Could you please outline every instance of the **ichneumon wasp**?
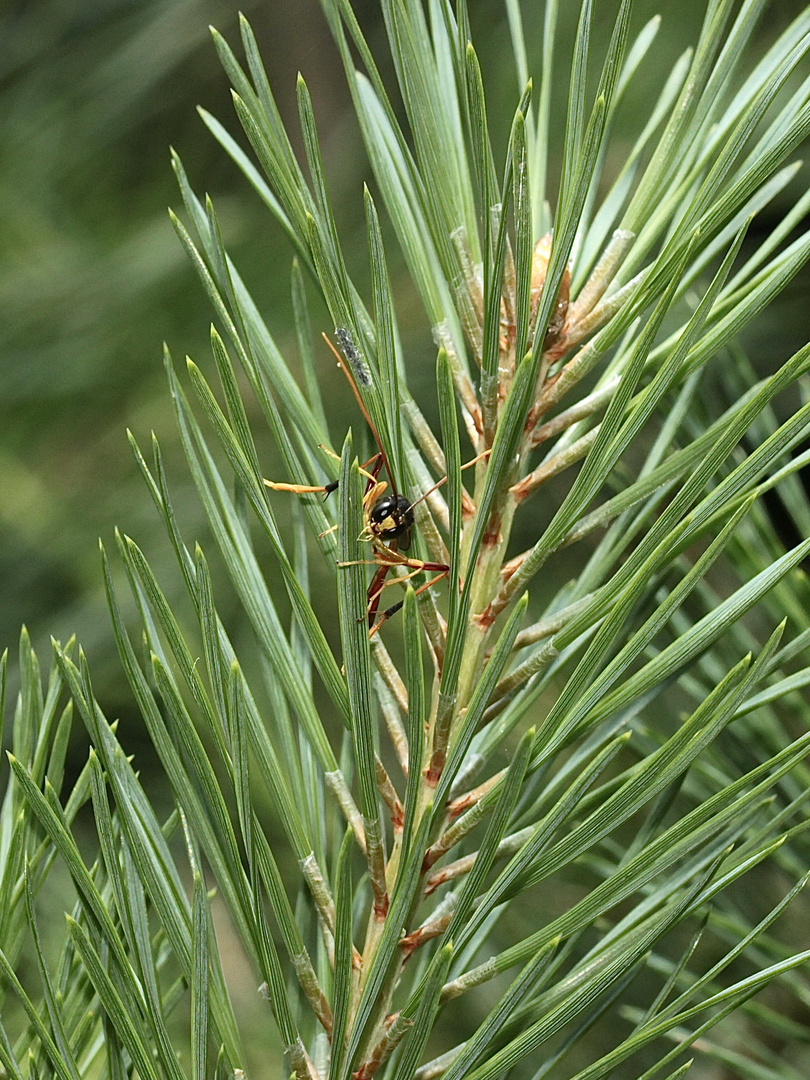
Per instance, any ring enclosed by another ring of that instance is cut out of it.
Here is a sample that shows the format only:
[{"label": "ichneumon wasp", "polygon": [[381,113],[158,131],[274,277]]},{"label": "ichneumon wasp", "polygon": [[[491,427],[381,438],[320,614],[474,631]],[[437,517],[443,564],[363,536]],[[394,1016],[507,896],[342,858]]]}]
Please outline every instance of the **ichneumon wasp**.
[{"label": "ichneumon wasp", "polygon": [[[392,471],[381,440],[357,387],[356,378],[365,383],[369,376],[348,330],[339,327],[335,332],[346,359],[340,355],[326,334],[322,335],[348,382],[379,451],[360,468],[367,480],[363,500],[363,529],[359,538],[371,545],[374,557],[361,563],[377,566],[367,590],[367,614],[370,638],[376,634],[385,621],[401,609],[403,601],[399,601],[380,612],[380,599],[385,588],[394,584],[403,584],[422,572],[434,575],[415,590],[417,596],[439,582],[449,573],[450,567],[444,563],[421,560],[408,555],[414,523],[414,508],[445,483],[446,476],[413,502],[397,491]],[[321,493],[326,497],[337,488],[338,482],[334,481],[324,486],[312,486],[264,481],[269,488],[298,494]],[[403,571],[395,579],[387,580],[389,573],[397,569]],[[486,451],[463,466],[473,465],[490,451]],[[388,481],[379,479],[384,467]],[[353,565],[341,562],[340,566]]]}]

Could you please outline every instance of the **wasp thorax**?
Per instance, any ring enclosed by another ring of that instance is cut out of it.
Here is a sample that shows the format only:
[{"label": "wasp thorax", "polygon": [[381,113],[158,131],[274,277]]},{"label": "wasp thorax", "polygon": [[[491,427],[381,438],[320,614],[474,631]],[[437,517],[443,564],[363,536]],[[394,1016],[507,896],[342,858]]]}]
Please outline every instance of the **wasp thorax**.
[{"label": "wasp thorax", "polygon": [[369,513],[369,522],[372,532],[379,538],[385,541],[396,539],[405,535],[413,525],[414,519],[410,502],[405,496],[389,494],[382,497],[374,504]]}]

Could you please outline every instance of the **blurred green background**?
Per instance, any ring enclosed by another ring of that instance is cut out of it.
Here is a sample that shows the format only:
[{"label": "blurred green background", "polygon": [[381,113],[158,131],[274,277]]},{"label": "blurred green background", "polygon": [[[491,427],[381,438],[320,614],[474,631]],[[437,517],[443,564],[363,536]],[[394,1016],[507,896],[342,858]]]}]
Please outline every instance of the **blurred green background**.
[{"label": "blurred green background", "polygon": [[[167,218],[166,208],[179,202],[169,164],[168,145],[178,149],[195,184],[214,195],[225,233],[282,345],[289,338],[289,257],[273,224],[246,192],[235,170],[207,133],[194,109],[198,103],[230,121],[230,95],[208,32],[209,22],[236,39],[237,3],[205,0],[42,0],[13,5],[0,20],[0,485],[0,646],[13,648],[23,621],[46,660],[50,633],[64,640],[74,631],[91,656],[100,694],[117,707],[119,681],[102,593],[97,538],[112,544],[113,525],[139,537],[153,529],[152,507],[126,443],[126,426],[147,442],[151,427],[159,434],[192,539],[202,532],[201,515],[180,462],[161,360],[164,339],[179,361],[186,352],[205,361],[210,311]],[[295,75],[301,66],[313,90],[325,130],[339,143],[345,99],[318,4],[248,4],[285,117],[295,125]],[[345,180],[354,186],[357,155],[330,155],[348,168],[335,174],[338,203]]]},{"label": "blurred green background", "polygon": [[[0,647],[14,646],[23,621],[44,656],[50,633],[63,640],[75,632],[90,656],[99,693],[114,712],[125,708],[101,587],[96,537],[111,545],[116,524],[143,543],[155,527],[152,506],[129,453],[124,432],[130,426],[144,447],[153,427],[160,437],[189,541],[206,536],[200,511],[179,454],[161,361],[161,344],[165,339],[178,363],[187,352],[207,367],[209,309],[166,216],[166,206],[179,203],[167,157],[170,143],[178,150],[196,189],[213,194],[225,237],[283,351],[294,356],[289,297],[290,251],[280,231],[205,130],[194,109],[201,103],[236,132],[229,93],[206,27],[212,22],[236,45],[237,0],[40,0],[9,5],[0,20],[0,600]],[[338,221],[358,280],[365,278],[366,246],[362,234],[362,181],[371,179],[348,106],[343,76],[317,0],[251,0],[243,6],[256,31],[283,115],[296,141],[295,73],[303,71],[314,100]],[[472,0],[470,10],[487,81],[493,129],[505,133],[514,104],[515,80],[501,0]],[[661,70],[696,36],[704,0],[639,0],[634,18],[637,28],[661,7],[665,25],[641,76],[660,86]],[[784,358],[808,332],[802,284],[798,282],[752,339],[756,353]],[[413,289],[400,279],[402,331],[413,346],[413,363],[432,371],[432,347]],[[638,91],[622,108],[628,134],[617,131],[613,143],[619,155],[648,107],[648,95]],[[804,4],[786,0],[772,5],[763,29],[763,45]],[[354,5],[371,41],[385,50],[377,0]],[[524,4],[527,45],[535,55],[540,47],[542,0]],[[599,51],[616,4],[596,3],[595,49]],[[573,23],[576,5],[562,4],[561,19]],[[560,107],[567,77],[560,64]],[[161,576],[167,589],[175,574]],[[392,254],[393,274],[402,266]]]}]

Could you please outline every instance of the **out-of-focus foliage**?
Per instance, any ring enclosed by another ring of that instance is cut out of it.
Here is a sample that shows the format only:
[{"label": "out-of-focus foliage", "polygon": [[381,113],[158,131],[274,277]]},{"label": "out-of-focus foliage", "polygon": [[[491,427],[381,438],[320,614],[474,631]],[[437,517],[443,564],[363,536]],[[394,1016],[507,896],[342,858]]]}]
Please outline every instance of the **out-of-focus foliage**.
[{"label": "out-of-focus foliage", "polygon": [[[41,0],[5,5],[0,20],[0,630],[0,645],[13,644],[24,621],[38,643],[76,631],[95,658],[105,693],[118,696],[100,578],[96,539],[119,523],[134,531],[149,520],[149,506],[126,444],[124,427],[157,429],[170,461],[177,446],[160,358],[162,342],[194,355],[207,346],[208,319],[195,277],[169,223],[166,208],[177,197],[167,149],[173,144],[217,198],[223,228],[281,339],[289,322],[288,252],[254,200],[246,198],[242,179],[216,146],[194,112],[198,103],[220,113],[230,107],[228,85],[209,43],[208,22],[230,31],[241,8],[252,15],[287,118],[294,117],[296,68],[302,65],[339,143],[346,97],[332,44],[315,0],[235,3],[230,0]],[[199,504],[178,495],[182,509],[202,529]],[[338,196],[356,158],[346,155],[335,179]]]}]

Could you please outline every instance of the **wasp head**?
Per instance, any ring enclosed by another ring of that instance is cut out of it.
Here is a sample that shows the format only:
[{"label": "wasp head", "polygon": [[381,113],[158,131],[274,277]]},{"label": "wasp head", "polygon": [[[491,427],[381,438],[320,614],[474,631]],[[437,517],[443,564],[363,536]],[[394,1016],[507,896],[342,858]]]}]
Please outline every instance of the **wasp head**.
[{"label": "wasp head", "polygon": [[406,551],[409,547],[410,531],[414,523],[413,512],[409,500],[403,495],[387,494],[376,500],[369,513],[369,527],[374,536],[384,542],[399,540],[399,547]]}]

